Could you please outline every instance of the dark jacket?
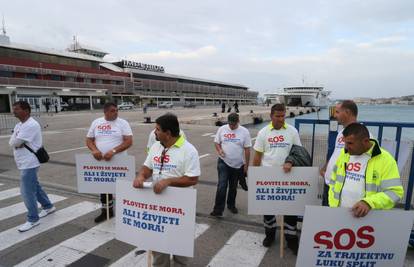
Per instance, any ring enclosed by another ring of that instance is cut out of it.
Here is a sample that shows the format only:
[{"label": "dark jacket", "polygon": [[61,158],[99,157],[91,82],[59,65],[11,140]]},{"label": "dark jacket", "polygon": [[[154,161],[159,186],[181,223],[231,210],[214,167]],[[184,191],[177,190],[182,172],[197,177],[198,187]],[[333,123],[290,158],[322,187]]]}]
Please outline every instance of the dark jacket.
[{"label": "dark jacket", "polygon": [[293,145],[288,156],[285,160],[285,164],[287,162],[291,162],[293,166],[312,166],[312,161],[310,156],[306,149],[304,147],[296,145]]}]

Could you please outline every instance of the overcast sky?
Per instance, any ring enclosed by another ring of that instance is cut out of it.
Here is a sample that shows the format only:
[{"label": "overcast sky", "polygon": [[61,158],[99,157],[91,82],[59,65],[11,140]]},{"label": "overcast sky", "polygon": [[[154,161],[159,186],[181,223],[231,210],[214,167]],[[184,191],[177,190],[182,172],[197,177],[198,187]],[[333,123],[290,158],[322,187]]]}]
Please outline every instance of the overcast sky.
[{"label": "overcast sky", "polygon": [[167,73],[183,75],[227,82],[243,84],[263,94],[288,86],[301,85],[303,76],[307,85],[322,85],[332,92],[331,98],[386,97],[414,94],[414,0],[358,0],[246,1],[207,1],[178,1],[174,0],[152,1],[101,0],[97,1],[77,0],[67,1],[45,0],[39,1],[3,0],[0,9],[5,18],[7,33],[14,42],[64,50],[72,41],[72,36],[76,35],[80,43],[97,47],[110,53],[106,60],[126,59],[164,66]]}]

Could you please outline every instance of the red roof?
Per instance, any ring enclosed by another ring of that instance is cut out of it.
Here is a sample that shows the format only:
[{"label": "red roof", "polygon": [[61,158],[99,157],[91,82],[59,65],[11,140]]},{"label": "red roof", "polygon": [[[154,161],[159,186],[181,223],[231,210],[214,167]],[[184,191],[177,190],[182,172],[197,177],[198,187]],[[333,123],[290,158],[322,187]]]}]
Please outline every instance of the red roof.
[{"label": "red roof", "polygon": [[69,71],[86,73],[97,74],[103,74],[116,76],[129,77],[129,73],[117,72],[109,70],[103,70],[91,68],[68,65],[48,63],[23,59],[12,58],[4,57],[0,57],[0,64],[11,65],[36,68],[51,69],[63,71]]}]

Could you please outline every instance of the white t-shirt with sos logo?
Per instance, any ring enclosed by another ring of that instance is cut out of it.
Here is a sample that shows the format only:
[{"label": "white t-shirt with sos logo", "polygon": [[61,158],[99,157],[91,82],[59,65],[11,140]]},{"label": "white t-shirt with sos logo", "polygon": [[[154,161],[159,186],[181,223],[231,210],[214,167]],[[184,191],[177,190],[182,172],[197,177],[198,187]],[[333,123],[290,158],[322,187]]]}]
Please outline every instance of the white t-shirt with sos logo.
[{"label": "white t-shirt with sos logo", "polygon": [[335,147],[333,152],[328,162],[325,174],[325,183],[328,184],[331,178],[332,173],[338,157],[339,157],[341,150],[345,145],[343,133],[343,129],[338,132],[335,142]]},{"label": "white t-shirt with sos logo", "polygon": [[352,207],[365,196],[365,172],[370,155],[366,153],[360,155],[351,155],[349,161],[346,166],[346,174],[344,184],[342,189],[340,202],[340,206],[350,208]]},{"label": "white t-shirt with sos logo", "polygon": [[289,155],[292,145],[297,145],[301,146],[301,143],[298,132],[294,127],[285,123],[283,127],[278,130],[273,127],[272,123],[271,123],[259,131],[256,141],[254,145],[254,150],[263,153],[262,161],[260,166],[279,166],[283,165],[287,156]]},{"label": "white t-shirt with sos logo", "polygon": [[239,125],[235,130],[231,129],[228,124],[227,125],[221,126],[218,130],[215,137],[214,142],[220,144],[225,154],[224,158],[220,157],[227,165],[233,168],[240,168],[244,163],[244,148],[248,148],[251,147],[251,139],[249,131],[244,127]]},{"label": "white t-shirt with sos logo", "polygon": [[[185,176],[192,177],[196,177],[200,176],[200,165],[198,152],[192,144],[185,140],[183,136],[180,136],[174,145],[167,149],[159,142],[154,143],[151,147],[145,160],[144,165],[153,171],[152,177],[155,182],[162,179]],[[162,163],[161,156],[165,148],[165,152],[164,160]]]},{"label": "white t-shirt with sos logo", "polygon": [[[123,141],[123,136],[132,136],[132,131],[130,126],[128,122],[124,119],[118,118],[112,121],[107,121],[103,116],[93,121],[87,135],[88,138],[95,138],[95,144],[99,151],[104,154],[116,147],[120,145]],[[119,154],[126,154],[126,151],[124,151]]]}]

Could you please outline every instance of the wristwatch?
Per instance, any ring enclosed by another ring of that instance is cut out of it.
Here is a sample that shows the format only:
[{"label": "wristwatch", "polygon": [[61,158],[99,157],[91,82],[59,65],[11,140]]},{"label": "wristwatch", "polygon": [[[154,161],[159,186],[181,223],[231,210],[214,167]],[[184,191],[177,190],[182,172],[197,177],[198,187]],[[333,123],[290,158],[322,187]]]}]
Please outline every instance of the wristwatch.
[{"label": "wristwatch", "polygon": [[114,149],[112,149],[112,153],[115,154],[116,154],[116,150]]}]

